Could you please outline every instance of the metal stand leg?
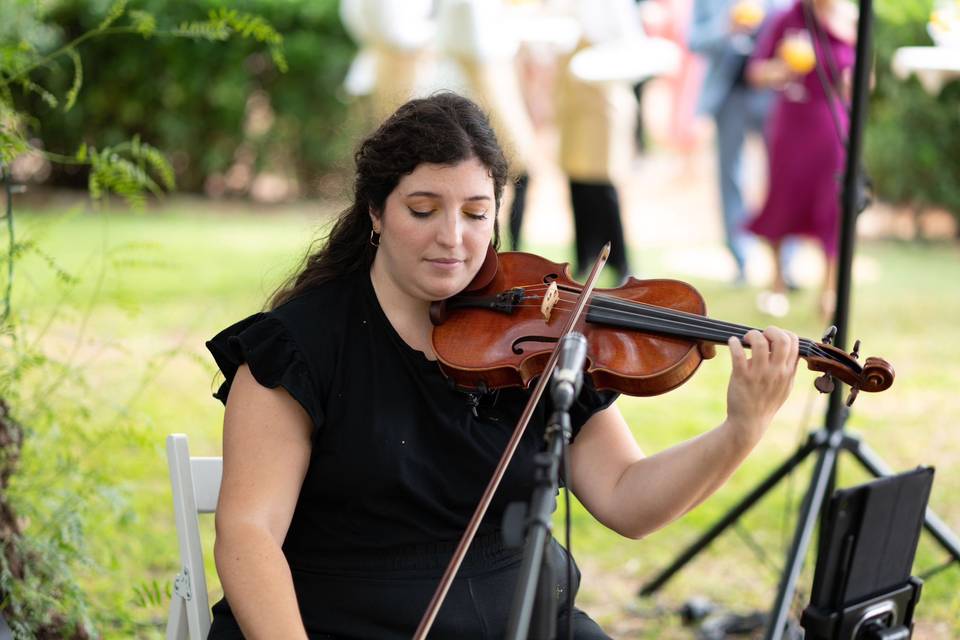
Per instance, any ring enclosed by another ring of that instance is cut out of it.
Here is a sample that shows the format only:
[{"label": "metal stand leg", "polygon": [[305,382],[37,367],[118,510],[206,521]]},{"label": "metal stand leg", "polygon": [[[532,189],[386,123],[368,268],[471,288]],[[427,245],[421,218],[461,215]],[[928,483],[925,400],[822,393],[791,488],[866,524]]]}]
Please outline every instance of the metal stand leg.
[{"label": "metal stand leg", "polygon": [[840,438],[833,437],[821,452],[812,475],[810,487],[802,505],[799,520],[781,578],[777,595],[765,636],[765,640],[780,640],[783,635],[788,614],[795,590],[796,582],[803,565],[813,530],[818,521],[823,503],[831,484],[831,478],[836,466]]},{"label": "metal stand leg", "polygon": [[827,431],[819,430],[810,434],[807,442],[785,461],[706,532],[683,551],[673,563],[640,589],[639,595],[648,596],[655,592],[701,551],[705,548],[757,502],[782,479],[788,475],[797,465],[826,441]]}]

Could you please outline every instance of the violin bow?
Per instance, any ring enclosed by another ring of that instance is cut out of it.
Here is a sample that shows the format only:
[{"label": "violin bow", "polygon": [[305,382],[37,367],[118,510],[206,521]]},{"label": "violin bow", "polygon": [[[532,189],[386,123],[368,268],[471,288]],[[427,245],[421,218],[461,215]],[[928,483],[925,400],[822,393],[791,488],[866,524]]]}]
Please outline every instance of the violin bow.
[{"label": "violin bow", "polygon": [[485,514],[526,429],[534,410],[549,382],[558,360],[560,347],[563,343],[563,339],[573,330],[579,320],[593,290],[600,273],[609,256],[611,246],[609,241],[602,249],[578,298],[574,309],[567,320],[560,337],[529,399],[514,431],[474,512],[461,538],[433,596],[414,634],[414,640],[425,640],[472,542]]}]

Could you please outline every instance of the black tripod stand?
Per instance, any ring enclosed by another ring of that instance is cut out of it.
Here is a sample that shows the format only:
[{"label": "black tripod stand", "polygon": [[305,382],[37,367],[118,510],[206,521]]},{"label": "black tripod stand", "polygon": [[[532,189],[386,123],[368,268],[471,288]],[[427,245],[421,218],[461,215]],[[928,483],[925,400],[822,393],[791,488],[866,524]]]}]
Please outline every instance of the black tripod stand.
[{"label": "black tripod stand", "polygon": [[[843,401],[841,385],[835,385],[830,396],[824,427],[811,433],[806,443],[778,467],[719,521],[677,557],[673,563],[640,589],[640,595],[649,595],[655,592],[686,564],[811,454],[816,454],[817,459],[809,487],[802,503],[797,524],[765,635],[766,640],[778,640],[783,637],[787,616],[814,527],[821,513],[825,498],[833,493],[838,456],[841,451],[848,451],[868,471],[876,477],[892,475],[892,470],[858,438],[843,431],[849,412]],[[860,162],[870,72],[872,25],[872,0],[859,0],[860,7],[850,120],[841,206],[841,225],[834,327],[825,339],[843,350],[847,336],[856,217],[866,204]],[[952,561],[960,562],[960,539],[928,508],[924,520],[924,527],[952,557]]]}]

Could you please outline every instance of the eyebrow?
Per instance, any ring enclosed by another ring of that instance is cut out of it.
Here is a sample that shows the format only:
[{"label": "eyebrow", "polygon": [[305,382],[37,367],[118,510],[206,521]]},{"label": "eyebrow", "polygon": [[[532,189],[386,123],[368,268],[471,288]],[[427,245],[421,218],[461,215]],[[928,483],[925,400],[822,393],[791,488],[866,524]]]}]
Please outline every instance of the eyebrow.
[{"label": "eyebrow", "polygon": [[[431,197],[438,198],[443,197],[439,194],[434,192],[424,191],[416,191],[407,194],[407,197]],[[490,201],[491,197],[484,195],[473,195],[465,199],[468,201]]]}]

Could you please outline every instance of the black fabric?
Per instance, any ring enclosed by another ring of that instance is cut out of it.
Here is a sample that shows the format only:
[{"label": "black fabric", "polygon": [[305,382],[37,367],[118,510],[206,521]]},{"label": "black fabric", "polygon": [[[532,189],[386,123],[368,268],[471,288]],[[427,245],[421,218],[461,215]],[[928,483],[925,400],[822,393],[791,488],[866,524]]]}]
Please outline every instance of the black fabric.
[{"label": "black fabric", "polygon": [[750,57],[748,54],[738,54],[736,56],[737,71],[734,79],[733,86],[748,89],[752,88],[746,77],[746,70]]},{"label": "black fabric", "polygon": [[[412,636],[439,582],[439,574],[419,569],[377,573],[329,572],[324,573],[296,570],[292,572],[305,626],[312,640],[373,638],[387,640],[407,640]],[[521,551],[504,550],[489,539],[477,540],[480,552],[472,552],[451,588],[431,629],[429,638],[465,640],[493,640],[505,637],[521,561]],[[214,618],[209,637],[219,640],[243,638],[242,633],[224,600],[213,606]],[[587,614],[575,607],[572,623],[576,640],[604,640],[609,638]],[[558,637],[566,637],[566,571],[558,571],[552,589],[558,598]],[[550,558],[557,566],[565,566],[567,552],[554,540],[550,541]],[[414,561],[415,555],[406,559],[415,564],[422,562],[445,564],[450,555],[425,555]],[[579,587],[580,571],[574,573],[574,595]],[[307,602],[323,603],[319,606],[306,607]]]},{"label": "black fabric", "polygon": [[[314,424],[310,462],[283,548],[293,573],[305,620],[338,620],[325,594],[337,589],[335,575],[374,582],[395,575],[412,580],[411,573],[435,584],[462,533],[511,434],[529,393],[521,389],[502,389],[479,397],[454,390],[434,363],[402,341],[379,306],[368,273],[360,272],[325,284],[267,313],[256,314],[224,330],[206,343],[226,378],[215,396],[225,402],[238,366],[246,362],[256,380],[267,387],[283,387],[302,405]],[[503,511],[511,501],[528,500],[532,490],[532,458],[541,448],[549,402],[541,402],[482,524],[478,535],[497,540]],[[586,387],[571,412],[574,438],[591,414],[611,404],[617,395]],[[491,556],[478,555],[476,572],[501,571],[517,559],[501,548]],[[380,599],[386,593],[372,588],[365,610],[373,620],[395,605]],[[321,625],[310,629],[312,633],[346,634],[349,625],[335,632]]]},{"label": "black fabric", "polygon": [[524,216],[526,203],[526,193],[529,181],[528,174],[523,174],[518,176],[514,183],[514,193],[511,207],[509,220],[510,236],[510,245],[512,251],[518,251],[520,247],[521,234],[522,224]]},{"label": "black fabric", "polygon": [[630,274],[630,270],[621,217],[620,206],[616,189],[612,184],[605,182],[594,183],[571,180],[569,182],[575,230],[575,239],[578,275],[588,273],[604,244],[611,241],[611,248],[608,264],[618,272],[621,280],[626,279]]}]

